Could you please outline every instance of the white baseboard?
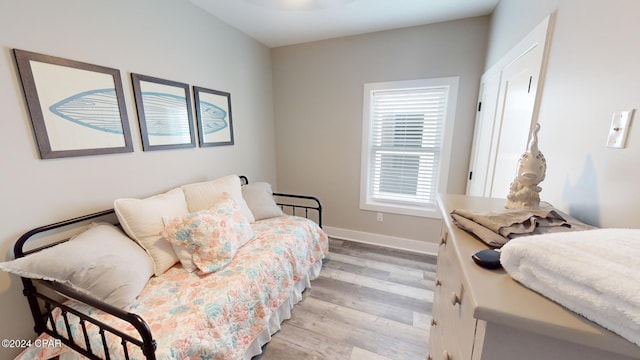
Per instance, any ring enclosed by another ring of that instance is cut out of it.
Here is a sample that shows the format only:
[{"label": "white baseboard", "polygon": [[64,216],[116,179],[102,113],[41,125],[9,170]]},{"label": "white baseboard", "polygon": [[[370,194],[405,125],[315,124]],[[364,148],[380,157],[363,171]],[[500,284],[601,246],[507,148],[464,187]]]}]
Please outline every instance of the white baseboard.
[{"label": "white baseboard", "polygon": [[323,229],[328,236],[338,239],[346,240],[382,246],[391,248],[432,255],[437,255],[438,249],[438,244],[409,239],[377,234],[325,226]]}]

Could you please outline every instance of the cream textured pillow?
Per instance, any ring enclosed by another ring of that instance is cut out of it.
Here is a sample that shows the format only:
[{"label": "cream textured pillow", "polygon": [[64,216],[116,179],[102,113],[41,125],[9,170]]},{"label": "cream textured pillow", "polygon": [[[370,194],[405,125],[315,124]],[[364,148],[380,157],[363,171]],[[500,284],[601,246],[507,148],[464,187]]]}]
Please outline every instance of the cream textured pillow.
[{"label": "cream textured pillow", "polygon": [[118,199],[114,201],[114,209],[121,225],[127,234],[141,245],[152,258],[154,265],[154,272],[156,276],[161,275],[178,261],[178,258],[169,242],[160,234],[164,231],[163,216],[181,216],[188,213],[187,206],[183,192],[179,187],[168,192],[143,199]]},{"label": "cream textured pillow", "polygon": [[246,202],[256,221],[258,220],[281,216],[283,215],[283,211],[276,203],[274,199],[271,184],[264,182],[257,182],[244,185],[242,188],[242,195]]},{"label": "cream textured pillow", "polygon": [[254,218],[245,201],[242,196],[241,184],[240,179],[237,175],[230,175],[213,180],[204,182],[188,184],[181,187],[184,193],[189,212],[195,212],[211,208],[214,205],[225,198],[225,193],[236,200],[238,204],[240,212],[247,218],[250,223],[254,222]]},{"label": "cream textured pillow", "polygon": [[59,282],[114,306],[124,308],[130,305],[141,292],[153,273],[153,263],[145,251],[114,225],[106,223],[95,223],[87,230],[66,242],[24,257],[0,264],[0,269],[23,277],[48,280]]},{"label": "cream textured pillow", "polygon": [[192,213],[179,217],[165,217],[165,235],[174,246],[186,250],[179,253],[181,262],[186,270],[193,271],[197,268],[200,274],[205,274],[217,271],[223,268],[231,262],[238,249],[252,238],[254,234],[249,221],[240,213],[237,203],[231,198],[216,203],[212,208]]}]

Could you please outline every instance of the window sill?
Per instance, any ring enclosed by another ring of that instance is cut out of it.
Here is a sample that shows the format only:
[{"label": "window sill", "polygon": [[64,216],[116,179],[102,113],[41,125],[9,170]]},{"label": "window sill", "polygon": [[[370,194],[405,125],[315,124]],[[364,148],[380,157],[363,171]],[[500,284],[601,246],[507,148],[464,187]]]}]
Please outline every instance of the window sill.
[{"label": "window sill", "polygon": [[360,203],[360,209],[363,210],[387,213],[393,214],[404,215],[437,219],[441,219],[440,213],[435,205],[431,208],[419,207],[407,205],[385,203],[379,202]]}]

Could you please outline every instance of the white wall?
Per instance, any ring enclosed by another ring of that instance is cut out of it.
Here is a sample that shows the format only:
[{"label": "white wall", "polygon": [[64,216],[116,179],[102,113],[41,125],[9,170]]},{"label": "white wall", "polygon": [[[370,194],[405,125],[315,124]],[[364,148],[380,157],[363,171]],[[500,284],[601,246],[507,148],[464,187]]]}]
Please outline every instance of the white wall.
[{"label": "white wall", "polygon": [[603,227],[626,227],[637,228],[640,215],[640,187],[637,182],[640,175],[640,113],[636,113],[629,135],[626,149],[609,149],[605,145],[613,112],[633,108],[640,111],[640,43],[637,39],[640,29],[637,15],[640,11],[640,2],[633,0],[539,0],[535,1],[501,0],[492,17],[490,38],[485,68],[489,68],[524,35],[551,12],[555,12],[555,27],[552,38],[546,77],[541,100],[539,119],[541,126],[539,147],[548,163],[546,179],[541,183],[541,198],[586,222]]},{"label": "white wall", "polygon": [[468,19],[276,48],[272,52],[276,125],[278,186],[280,191],[312,193],[320,197],[325,208],[325,225],[334,228],[371,233],[389,237],[435,243],[441,229],[439,220],[408,216],[384,214],[384,222],[376,222],[376,212],[359,210],[359,198],[363,83],[451,76],[461,76],[449,179],[444,190],[454,193],[464,193],[473,128],[479,79],[483,68],[488,28],[488,16]]},{"label": "white wall", "polygon": [[[12,255],[12,245],[18,236],[33,227],[112,207],[113,200],[119,197],[141,197],[163,191],[184,183],[209,179],[232,173],[247,174],[250,179],[276,182],[270,50],[184,0],[121,0],[99,1],[73,0],[22,0],[0,2],[0,110],[0,162],[1,166],[0,193],[2,214],[0,238],[0,262]],[[119,69],[122,76],[128,115],[135,151],[131,153],[60,159],[40,160],[12,53],[13,47]],[[143,152],[142,148],[130,79],[130,72],[138,73],[224,91],[231,92],[235,141],[233,146]],[[19,278],[0,272],[0,339],[27,339],[34,336],[32,322]],[[20,350],[0,348],[0,359],[12,358]]]}]

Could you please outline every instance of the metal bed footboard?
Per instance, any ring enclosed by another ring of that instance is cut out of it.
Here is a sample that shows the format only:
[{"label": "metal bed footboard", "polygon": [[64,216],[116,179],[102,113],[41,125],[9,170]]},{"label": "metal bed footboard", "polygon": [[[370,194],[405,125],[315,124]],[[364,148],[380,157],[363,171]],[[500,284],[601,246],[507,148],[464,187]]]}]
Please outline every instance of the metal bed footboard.
[{"label": "metal bed footboard", "polygon": [[[295,216],[302,216],[303,212],[305,218],[310,218],[310,209],[313,213],[311,215],[315,214],[315,219],[318,225],[322,228],[322,206],[320,200],[316,197],[312,196],[273,192],[273,195],[277,205],[287,214]],[[247,176],[240,176],[241,182],[244,186],[249,183]]]},{"label": "metal bed footboard", "polygon": [[277,205],[286,213],[295,216],[304,216],[300,214],[303,212],[305,218],[310,218],[311,214],[309,212],[310,210],[314,211],[318,225],[322,228],[322,206],[318,198],[311,196],[280,193],[273,193]]},{"label": "metal bed footboard", "polygon": [[[130,346],[138,347],[147,359],[154,360],[155,356],[156,343],[146,322],[138,315],[131,313],[79,292],[70,287],[60,283],[50,281],[21,278],[24,288],[23,293],[27,299],[35,324],[34,329],[37,334],[46,333],[81,354],[91,359],[104,359],[99,356],[101,350],[105,360],[110,359],[112,355],[109,350],[107,338],[119,337],[124,359],[130,359]],[[26,250],[24,249],[26,242],[38,235],[61,228],[114,214],[114,210],[103,211],[48,225],[31,230],[20,237],[14,246],[14,254],[17,259],[56,245],[68,239]],[[133,337],[68,306],[46,293],[46,289],[50,289],[62,295],[101,310],[130,324],[138,331],[139,338]],[[102,341],[102,349],[94,349],[90,343],[88,323],[97,328],[96,332],[100,334]],[[69,313],[77,317],[82,333],[74,335],[71,330],[71,322],[69,318]],[[57,327],[53,315],[56,308],[59,312],[64,325],[63,329]]]}]

